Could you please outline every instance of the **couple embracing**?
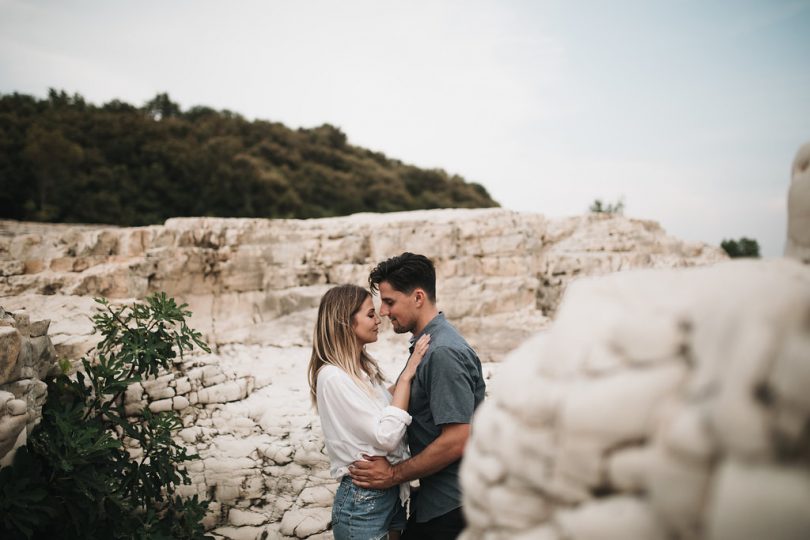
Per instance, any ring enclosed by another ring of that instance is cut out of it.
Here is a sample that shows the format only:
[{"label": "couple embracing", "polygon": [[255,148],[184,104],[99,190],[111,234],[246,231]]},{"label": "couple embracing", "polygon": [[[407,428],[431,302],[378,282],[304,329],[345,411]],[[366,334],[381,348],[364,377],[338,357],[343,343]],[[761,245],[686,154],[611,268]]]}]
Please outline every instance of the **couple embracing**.
[{"label": "couple embracing", "polygon": [[[425,256],[405,253],[377,264],[369,276],[370,291],[380,294],[380,314],[375,309],[371,292],[355,285],[341,285],[329,290],[321,300],[314,335],[313,349],[308,372],[311,396],[320,416],[333,477],[340,479],[332,510],[332,529],[336,540],[353,539],[447,539],[457,538],[464,527],[458,473],[473,413],[486,394],[479,356],[436,308],[435,265]],[[409,359],[393,385],[387,386],[376,361],[365,351],[365,345],[376,341],[381,317],[388,316],[396,333],[412,333]],[[409,481],[419,480],[419,489],[410,494]],[[410,498],[410,516],[406,518],[406,501]]]}]

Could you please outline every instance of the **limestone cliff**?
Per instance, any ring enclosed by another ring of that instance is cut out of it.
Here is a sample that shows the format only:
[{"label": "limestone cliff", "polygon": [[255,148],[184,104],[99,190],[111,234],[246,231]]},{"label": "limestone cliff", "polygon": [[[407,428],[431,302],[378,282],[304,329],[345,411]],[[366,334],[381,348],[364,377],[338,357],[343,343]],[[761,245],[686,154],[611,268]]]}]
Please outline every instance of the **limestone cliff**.
[{"label": "limestone cliff", "polygon": [[192,323],[214,344],[307,345],[315,307],[322,293],[331,285],[346,282],[364,284],[369,270],[376,262],[407,250],[428,255],[437,263],[439,305],[487,360],[497,360],[549,320],[567,283],[578,276],[610,273],[633,268],[694,266],[719,261],[726,257],[719,248],[682,242],[666,235],[657,223],[606,215],[591,215],[557,220],[499,209],[422,211],[390,214],[360,214],[347,217],[310,220],[268,220],[203,218],[169,219],[163,227],[115,228],[0,222],[0,294],[8,308],[24,308],[45,314],[68,328],[54,327],[53,337],[58,351],[73,357],[82,351],[78,336],[91,331],[83,317],[89,297],[140,298],[159,289],[189,304],[194,316]]},{"label": "limestone cliff", "polygon": [[[122,301],[141,298],[159,289],[189,304],[194,314],[191,322],[216,348],[215,354],[192,356],[177,364],[173,372],[129,388],[125,401],[132,414],[145,405],[154,410],[175,409],[185,425],[178,437],[201,458],[188,466],[193,483],[182,491],[213,499],[206,523],[219,538],[329,538],[328,525],[335,482],[330,479],[318,419],[309,405],[305,371],[317,303],[324,291],[334,284],[348,282],[363,284],[374,263],[407,250],[428,255],[437,263],[439,306],[480,352],[488,379],[497,369],[498,361],[527,337],[546,327],[568,283],[577,278],[639,268],[667,268],[703,265],[726,259],[718,248],[682,242],[666,235],[656,223],[615,216],[595,215],[552,220],[536,215],[496,209],[425,211],[312,220],[174,219],[159,227],[115,228],[0,222],[0,304],[9,310],[24,310],[30,317],[52,319],[50,334],[59,354],[75,360],[92,346],[92,296],[101,295]],[[383,330],[380,342],[371,347],[385,373],[395,374],[404,356],[405,338]]]}]

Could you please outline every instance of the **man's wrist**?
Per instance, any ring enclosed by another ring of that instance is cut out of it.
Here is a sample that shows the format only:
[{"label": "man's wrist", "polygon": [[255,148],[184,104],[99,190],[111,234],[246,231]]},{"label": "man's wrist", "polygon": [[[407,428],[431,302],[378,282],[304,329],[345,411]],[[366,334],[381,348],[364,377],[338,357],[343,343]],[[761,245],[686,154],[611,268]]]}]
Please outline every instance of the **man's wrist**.
[{"label": "man's wrist", "polygon": [[391,466],[390,471],[390,481],[392,486],[402,483],[401,476],[400,468],[400,464],[396,464]]}]

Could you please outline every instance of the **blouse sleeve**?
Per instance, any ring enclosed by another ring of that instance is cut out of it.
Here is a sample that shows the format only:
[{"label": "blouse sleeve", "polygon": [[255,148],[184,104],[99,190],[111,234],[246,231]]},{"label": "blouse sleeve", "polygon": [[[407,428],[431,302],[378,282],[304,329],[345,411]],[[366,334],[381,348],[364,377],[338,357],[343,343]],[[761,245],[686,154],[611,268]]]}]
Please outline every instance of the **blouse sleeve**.
[{"label": "blouse sleeve", "polygon": [[334,419],[335,423],[359,439],[385,451],[390,452],[396,449],[412,419],[406,411],[390,405],[382,408],[361,388],[347,376],[329,374],[319,382],[318,391],[320,399],[319,408],[325,408],[328,415]]}]

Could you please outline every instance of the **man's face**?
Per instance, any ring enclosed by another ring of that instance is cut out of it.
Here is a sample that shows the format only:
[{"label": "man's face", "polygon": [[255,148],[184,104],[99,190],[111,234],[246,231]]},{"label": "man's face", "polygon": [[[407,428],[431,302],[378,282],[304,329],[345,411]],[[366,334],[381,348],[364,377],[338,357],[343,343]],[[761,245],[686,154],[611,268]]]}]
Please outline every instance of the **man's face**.
[{"label": "man's face", "polygon": [[403,333],[412,332],[416,325],[418,313],[415,300],[415,291],[410,294],[408,294],[395,290],[386,280],[379,284],[380,299],[381,297],[380,316],[388,316],[396,333]]}]

